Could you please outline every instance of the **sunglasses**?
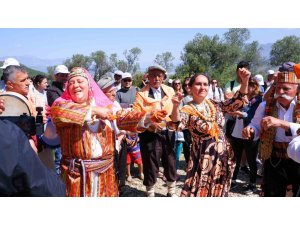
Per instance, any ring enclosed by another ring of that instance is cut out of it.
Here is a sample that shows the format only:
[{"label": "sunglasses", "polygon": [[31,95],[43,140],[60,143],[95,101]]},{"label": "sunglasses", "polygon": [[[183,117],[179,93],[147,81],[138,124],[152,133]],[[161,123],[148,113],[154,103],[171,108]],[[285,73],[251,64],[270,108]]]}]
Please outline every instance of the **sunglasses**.
[{"label": "sunglasses", "polygon": [[133,80],[129,79],[123,79],[124,82],[131,82]]},{"label": "sunglasses", "polygon": [[218,82],[216,82],[216,81],[212,81],[213,84]]},{"label": "sunglasses", "polygon": [[180,85],[180,83],[174,83],[174,85]]}]

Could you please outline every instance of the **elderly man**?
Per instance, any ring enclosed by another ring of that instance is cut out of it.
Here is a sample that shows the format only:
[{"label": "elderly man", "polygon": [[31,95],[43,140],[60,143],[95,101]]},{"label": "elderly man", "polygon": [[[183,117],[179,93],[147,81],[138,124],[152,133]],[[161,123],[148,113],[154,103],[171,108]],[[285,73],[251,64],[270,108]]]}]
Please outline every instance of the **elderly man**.
[{"label": "elderly man", "polygon": [[[158,176],[160,160],[161,159],[164,170],[164,174],[167,180],[168,192],[168,196],[176,196],[175,191],[175,186],[177,177],[176,168],[175,153],[172,148],[172,143],[174,144],[171,139],[172,133],[166,129],[166,121],[163,123],[154,123],[144,132],[140,134],[140,148],[142,157],[144,176],[144,180],[143,184],[146,186],[147,196],[154,197],[155,193],[154,186]],[[151,112],[155,110],[160,110],[162,109],[167,111],[168,115],[170,115],[172,110],[173,105],[171,100],[174,94],[174,90],[163,83],[165,77],[166,71],[163,67],[158,65],[156,66],[152,66],[148,68],[148,78],[149,82],[141,91],[137,93],[135,102],[133,105],[134,110]]]},{"label": "elderly man", "polygon": [[300,116],[299,111],[299,104],[297,98],[298,79],[294,71],[293,63],[284,63],[280,68],[275,82],[276,84],[275,88],[270,89],[270,92],[267,99],[260,104],[256,111],[255,115],[250,124],[250,125],[243,129],[243,137],[256,140],[260,137],[260,148],[261,156],[264,161],[263,186],[263,192],[264,196],[279,196],[284,197],[286,194],[286,189],[288,185],[292,184],[293,188],[293,194],[295,197],[300,183],[300,164],[289,158],[287,154],[287,148],[289,143],[297,134],[297,132],[300,127],[299,120]]}]

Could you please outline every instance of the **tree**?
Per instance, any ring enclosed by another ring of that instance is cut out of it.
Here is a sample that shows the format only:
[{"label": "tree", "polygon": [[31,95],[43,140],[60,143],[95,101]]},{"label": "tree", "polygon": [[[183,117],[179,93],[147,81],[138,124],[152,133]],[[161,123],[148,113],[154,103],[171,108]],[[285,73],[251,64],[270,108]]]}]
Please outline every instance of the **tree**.
[{"label": "tree", "polygon": [[174,66],[172,62],[175,58],[173,57],[171,52],[165,52],[161,54],[162,55],[157,54],[155,59],[154,62],[155,63],[159,64],[160,65],[165,68],[167,72],[169,72],[173,70]]},{"label": "tree", "polygon": [[294,36],[287,36],[282,39],[275,42],[272,46],[271,52],[270,55],[270,61],[271,65],[276,66],[289,61],[297,63],[300,61],[300,38],[296,36],[292,35]]},{"label": "tree", "polygon": [[130,51],[125,50],[123,54],[124,54],[126,61],[126,70],[123,71],[125,72],[129,72],[133,74],[135,74],[139,68],[139,63],[137,61],[139,60],[139,56],[142,52],[140,48],[136,47],[129,50]]},{"label": "tree", "polygon": [[225,42],[226,43],[233,46],[238,46],[242,48],[245,44],[248,39],[249,41],[250,36],[250,32],[248,29],[244,28],[231,28],[233,29],[229,29],[229,31],[224,34]]},{"label": "tree", "polygon": [[91,61],[90,57],[82,55],[83,54],[75,54],[69,59],[65,60],[65,62],[63,64],[67,66],[69,70],[73,68],[74,67],[82,67],[87,69],[88,70],[92,62],[92,59]]},{"label": "tree", "polygon": [[261,55],[261,47],[260,47],[258,42],[256,41],[251,42],[253,43],[247,44],[246,44],[243,50],[242,55],[242,59],[246,61],[249,61],[251,66],[251,70],[253,73],[257,73],[260,66],[261,67],[264,63],[264,61]]},{"label": "tree", "polygon": [[105,52],[100,50],[99,51],[93,52],[91,54],[90,59],[93,60],[94,68],[94,78],[97,82],[101,77],[101,76],[105,74],[107,72],[112,70],[112,66]]},{"label": "tree", "polygon": [[236,64],[242,60],[247,60],[251,62],[253,68],[256,70],[262,65],[264,61],[261,56],[259,43],[255,41],[249,44],[247,42],[250,37],[250,31],[247,29],[229,29],[229,31],[225,33],[222,39],[217,35],[211,37],[206,35],[198,34],[190,41],[185,45],[181,57],[182,62],[175,70],[177,75],[184,77],[197,73],[206,73],[219,81],[221,85],[223,85],[230,80],[234,79],[235,77]]}]

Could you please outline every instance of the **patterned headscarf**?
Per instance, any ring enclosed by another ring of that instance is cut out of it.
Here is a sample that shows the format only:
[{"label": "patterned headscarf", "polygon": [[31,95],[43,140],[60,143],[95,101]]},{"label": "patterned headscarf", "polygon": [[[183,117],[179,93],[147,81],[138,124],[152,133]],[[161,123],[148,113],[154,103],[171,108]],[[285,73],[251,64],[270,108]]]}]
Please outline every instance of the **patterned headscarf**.
[{"label": "patterned headscarf", "polygon": [[[87,70],[81,67],[74,67],[73,69],[72,67],[70,74],[68,78],[68,81],[72,78],[77,76],[81,76],[87,79],[89,84],[89,99],[95,98],[94,99],[97,106],[106,107],[113,104],[106,96],[101,90],[97,84],[91,76]],[[63,101],[63,102],[67,101],[68,102],[73,101],[69,93],[68,89],[67,87],[66,89],[60,98],[59,98],[52,104],[55,105],[58,103]],[[68,88],[68,83],[67,81],[66,85]]]}]

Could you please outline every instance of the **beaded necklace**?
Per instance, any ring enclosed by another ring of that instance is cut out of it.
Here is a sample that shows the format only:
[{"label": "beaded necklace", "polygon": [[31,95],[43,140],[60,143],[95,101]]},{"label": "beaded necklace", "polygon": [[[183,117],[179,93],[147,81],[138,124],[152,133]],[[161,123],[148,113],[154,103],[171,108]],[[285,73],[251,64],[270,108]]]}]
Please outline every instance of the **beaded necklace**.
[{"label": "beaded necklace", "polygon": [[[205,99],[204,102],[204,108],[203,113],[196,108],[195,103],[189,104],[193,110],[199,118],[207,123],[207,128],[206,133],[210,135],[211,137],[215,138],[216,141],[219,142],[219,135],[220,133],[218,125],[216,121],[216,109],[212,102],[208,100]],[[205,112],[207,112],[207,116],[204,115]],[[209,107],[206,107],[207,105]],[[211,124],[211,126],[208,125]],[[205,109],[206,108],[206,111]]]},{"label": "beaded necklace", "polygon": [[207,115],[207,116],[204,115],[205,111],[205,109],[202,114],[201,110],[200,112],[195,105],[195,103],[191,104],[190,105],[195,111],[201,120],[209,122],[215,122],[216,120],[216,110],[215,106],[211,103],[211,101],[205,99],[204,102],[204,106],[206,106],[205,103],[208,105],[208,109],[206,109]]}]

